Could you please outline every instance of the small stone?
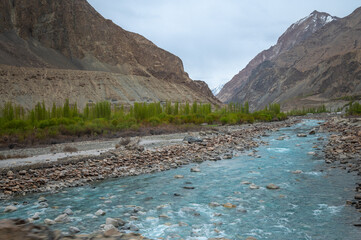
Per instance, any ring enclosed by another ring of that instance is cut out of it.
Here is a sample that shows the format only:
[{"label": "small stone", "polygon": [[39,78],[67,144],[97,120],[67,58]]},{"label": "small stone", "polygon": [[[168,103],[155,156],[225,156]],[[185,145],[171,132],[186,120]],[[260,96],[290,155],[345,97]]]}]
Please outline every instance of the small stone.
[{"label": "small stone", "polygon": [[40,202],[38,208],[48,208],[48,203],[44,202]]},{"label": "small stone", "polygon": [[184,178],[184,176],[182,175],[175,175],[174,178],[179,179]]},{"label": "small stone", "polygon": [[40,214],[42,213],[36,212],[31,218],[31,219],[36,220],[40,219]]},{"label": "small stone", "polygon": [[361,200],[361,194],[357,194],[357,196],[356,194],[354,198],[357,200]]},{"label": "small stone", "polygon": [[76,227],[72,226],[69,227],[69,231],[71,234],[75,234],[80,232],[80,229]]},{"label": "small stone", "polygon": [[306,154],[311,155],[315,155],[315,152],[309,152]]},{"label": "small stone", "polygon": [[309,135],[313,135],[317,133],[316,132],[313,128],[309,133]]},{"label": "small stone", "polygon": [[106,214],[106,212],[100,209],[94,213],[96,214],[94,215],[98,216],[102,216]]},{"label": "small stone", "polygon": [[164,214],[162,214],[158,216],[160,217],[158,218],[169,218],[169,216]]},{"label": "small stone", "polygon": [[54,225],[56,222],[53,220],[49,219],[45,219],[44,222],[44,224],[49,225]]},{"label": "small stone", "polygon": [[222,207],[229,208],[236,208],[236,205],[230,203],[226,203],[222,205],[224,206]]},{"label": "small stone", "polygon": [[248,181],[242,181],[241,184],[248,185],[250,185],[252,183]]},{"label": "small stone", "polygon": [[17,207],[11,205],[6,207],[5,207],[4,211],[5,213],[12,212],[16,211],[17,209]]},{"label": "small stone", "polygon": [[69,222],[70,220],[67,214],[62,214],[60,215],[53,220],[58,223],[65,222]]},{"label": "small stone", "polygon": [[199,168],[195,167],[193,169],[192,167],[190,171],[193,172],[201,172],[201,170]]},{"label": "small stone", "polygon": [[47,200],[46,198],[42,196],[42,198],[41,196],[38,200],[39,203],[44,202],[48,201]]},{"label": "small stone", "polygon": [[25,170],[21,170],[20,172],[19,170],[19,175],[26,175],[27,171]]},{"label": "small stone", "polygon": [[271,190],[275,190],[280,188],[280,187],[276,185],[271,183],[272,184],[267,185],[266,188]]},{"label": "small stone", "polygon": [[69,208],[68,208],[62,213],[69,215],[73,215],[73,211]]},{"label": "small stone", "polygon": [[254,184],[252,184],[248,187],[253,190],[257,189],[261,188],[260,187]]},{"label": "small stone", "polygon": [[185,186],[182,188],[190,190],[195,189],[195,187],[189,186]]},{"label": "small stone", "polygon": [[247,213],[247,210],[239,206],[239,207],[236,208],[237,212],[246,213]]},{"label": "small stone", "polygon": [[7,173],[8,178],[9,177],[13,177],[14,175],[14,174],[10,169]]},{"label": "small stone", "polygon": [[296,170],[291,172],[294,174],[300,174],[304,172],[301,170]]},{"label": "small stone", "polygon": [[213,202],[209,203],[209,206],[212,207],[216,207],[220,206],[220,204],[216,202]]},{"label": "small stone", "polygon": [[297,137],[307,137],[307,135],[305,134],[297,134]]}]

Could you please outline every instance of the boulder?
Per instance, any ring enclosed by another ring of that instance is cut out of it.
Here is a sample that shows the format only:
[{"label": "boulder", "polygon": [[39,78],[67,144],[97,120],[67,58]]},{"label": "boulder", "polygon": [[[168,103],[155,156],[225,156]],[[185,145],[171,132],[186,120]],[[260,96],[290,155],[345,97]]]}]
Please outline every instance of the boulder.
[{"label": "boulder", "polygon": [[40,214],[42,213],[36,212],[31,218],[31,219],[36,220],[40,219]]},{"label": "boulder", "polygon": [[127,223],[125,221],[119,218],[106,218],[106,224],[110,224],[114,226],[115,227],[123,226]]},{"label": "boulder", "polygon": [[5,207],[4,211],[5,213],[12,212],[16,211],[17,209],[18,208],[12,205]]},{"label": "boulder", "polygon": [[72,226],[69,227],[69,231],[71,234],[75,234],[80,232],[80,229],[76,227]]},{"label": "boulder", "polygon": [[103,228],[105,232],[106,231],[112,229],[116,229],[116,227],[114,225],[110,224],[105,224]]},{"label": "boulder", "polygon": [[45,219],[44,222],[44,224],[49,225],[54,225],[56,222],[53,220],[49,219]]},{"label": "boulder", "polygon": [[62,214],[60,215],[53,220],[58,223],[62,223],[69,222],[70,220],[67,214]]},{"label": "boulder", "polygon": [[96,214],[94,215],[98,216],[102,216],[106,214],[106,212],[100,209],[94,213]]},{"label": "boulder", "polygon": [[73,215],[73,211],[69,208],[66,209],[66,211],[65,209],[63,213],[69,215]]},{"label": "boulder", "polygon": [[201,172],[201,171],[198,167],[194,167],[193,169],[192,167],[190,171],[193,172]]}]

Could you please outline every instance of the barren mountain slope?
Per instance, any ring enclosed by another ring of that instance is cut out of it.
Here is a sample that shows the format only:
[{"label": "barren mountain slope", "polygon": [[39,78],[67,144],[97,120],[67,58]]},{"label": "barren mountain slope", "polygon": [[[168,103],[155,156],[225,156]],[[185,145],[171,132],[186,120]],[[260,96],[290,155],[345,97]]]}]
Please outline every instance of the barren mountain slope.
[{"label": "barren mountain slope", "polygon": [[294,46],[308,38],[319,29],[321,28],[330,22],[339,19],[326,13],[314,11],[308,16],[298,21],[290,26],[286,31],[278,40],[277,44],[268,49],[261,52],[255,58],[251,60],[247,66],[236,75],[228,82],[224,86],[217,96],[222,102],[229,102],[234,98],[236,93],[242,88],[246,81],[250,76],[253,70],[257,68],[260,64],[266,61],[271,60],[275,58],[284,52],[290,49]]},{"label": "barren mountain slope", "polygon": [[[157,88],[145,89],[144,93],[138,89],[129,90],[129,94],[136,91],[138,95],[131,96],[127,99],[149,98],[147,92],[151,92],[153,97],[149,97],[150,101],[179,99],[193,101],[197,99],[206,102],[219,103],[208,90],[204,90],[204,86],[191,80],[184,71],[182,61],[176,56],[158,47],[140,35],[126,31],[109,20],[105,19],[90,6],[86,0],[5,0],[0,2],[0,64],[29,68],[9,69],[1,67],[5,72],[41,71],[41,68],[59,69],[58,71],[52,70],[54,81],[60,80],[67,72],[63,74],[61,69],[101,71],[97,73],[90,72],[90,77],[105,81],[107,74],[102,75],[100,72],[118,73],[121,79],[117,84],[122,84],[123,79],[131,79],[137,82],[158,80]],[[20,85],[25,89],[42,88],[39,80],[30,82],[23,79],[12,78],[8,75],[7,82],[12,84],[16,81],[21,81]],[[159,88],[163,86],[181,86],[192,94],[183,97],[178,95],[178,89],[168,88],[169,94],[165,95],[160,93],[165,90]],[[15,100],[22,104],[28,104],[28,97],[20,101],[18,96],[1,95],[1,100]],[[42,99],[35,91],[32,95],[26,91],[25,95],[37,99]],[[1,82],[2,87],[1,92],[5,91],[11,86],[5,84],[2,77]],[[119,101],[125,101],[122,95],[114,95],[113,98]],[[49,93],[44,99],[48,104],[48,98],[53,93]],[[89,100],[96,101],[90,95]],[[169,99],[162,98],[167,96],[173,97]],[[87,84],[82,88],[86,88],[91,84]],[[71,81],[72,77],[64,80]],[[63,99],[63,95],[56,97]]]},{"label": "barren mountain slope", "polygon": [[272,102],[280,102],[286,107],[291,108],[296,106],[309,105],[315,105],[334,101],[333,99],[347,95],[356,95],[361,93],[361,7],[347,17],[330,23],[319,30],[306,40],[295,46],[272,60],[264,62],[257,67],[242,87],[230,101],[250,101],[250,106],[254,109],[259,109]]}]

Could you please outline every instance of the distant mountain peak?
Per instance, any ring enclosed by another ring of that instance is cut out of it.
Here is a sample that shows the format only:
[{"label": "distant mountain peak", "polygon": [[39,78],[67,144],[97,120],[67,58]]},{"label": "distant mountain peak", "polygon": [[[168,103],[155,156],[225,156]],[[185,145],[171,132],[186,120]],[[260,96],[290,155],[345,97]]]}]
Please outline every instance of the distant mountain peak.
[{"label": "distant mountain peak", "polygon": [[[324,12],[319,12],[315,10],[307,16],[297,21],[296,23],[292,24],[278,40],[277,44],[287,41],[292,44],[286,44],[287,49],[293,47],[294,43],[302,41],[307,38],[312,34],[322,27],[331,22],[340,18],[333,16],[329,14]],[[296,40],[297,41],[289,41],[289,38]]]},{"label": "distant mountain peak", "polygon": [[214,96],[216,96],[221,90],[224,86],[226,84],[222,83],[224,84],[221,84],[211,90]]},{"label": "distant mountain peak", "polygon": [[281,54],[289,50],[298,44],[307,39],[314,34],[318,30],[334,20],[340,19],[324,12],[319,12],[315,10],[310,14],[294,23],[278,38],[277,44],[268,49],[261,52],[255,58],[251,60],[249,64],[228,82],[224,86],[221,91],[217,94],[217,98],[224,102],[228,102],[232,100],[245,83],[252,72],[255,69],[262,63],[266,61],[271,60],[277,57]]}]

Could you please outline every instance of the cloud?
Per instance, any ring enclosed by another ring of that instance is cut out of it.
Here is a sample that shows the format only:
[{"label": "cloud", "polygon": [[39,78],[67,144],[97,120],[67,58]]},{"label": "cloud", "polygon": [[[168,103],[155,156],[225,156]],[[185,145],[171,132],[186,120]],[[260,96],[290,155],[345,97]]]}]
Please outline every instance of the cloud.
[{"label": "cloud", "polygon": [[115,23],[127,30],[141,34],[160,47],[180,57],[183,61],[186,70],[192,79],[198,79],[206,81],[211,88],[228,81],[244,67],[255,56],[261,51],[268,48],[276,43],[279,36],[293,23],[309,14],[314,10],[323,11],[341,17],[349,14],[359,6],[358,0],[320,0],[316,1],[312,0],[297,1],[293,0],[181,0],[106,0],[89,0],[90,4],[106,18],[112,19]]}]

